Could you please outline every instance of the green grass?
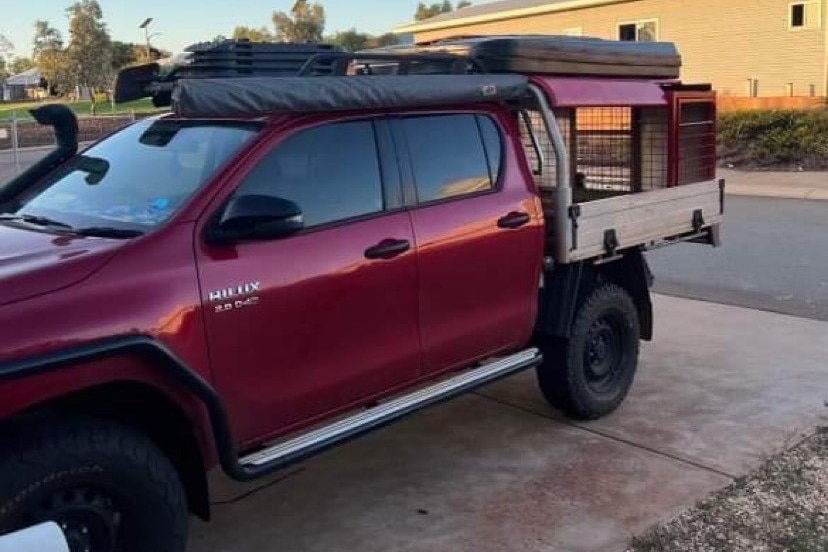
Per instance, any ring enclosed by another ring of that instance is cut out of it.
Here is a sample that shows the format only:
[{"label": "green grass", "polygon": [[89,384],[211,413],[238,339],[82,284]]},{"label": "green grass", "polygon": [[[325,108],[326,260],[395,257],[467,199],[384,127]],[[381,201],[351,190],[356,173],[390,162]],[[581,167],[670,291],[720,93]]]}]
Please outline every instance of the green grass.
[{"label": "green grass", "polygon": [[[31,119],[28,110],[49,103],[63,103],[72,109],[79,116],[90,116],[92,104],[90,101],[70,102],[65,102],[57,99],[40,102],[10,103],[8,104],[0,103],[0,120],[5,119],[10,119],[14,116],[20,119]],[[152,105],[151,99],[148,98],[121,104],[116,104],[114,111],[111,103],[98,103],[96,107],[96,114],[101,115],[120,114],[129,113],[133,111],[137,113],[148,113],[155,112],[160,110]]]}]

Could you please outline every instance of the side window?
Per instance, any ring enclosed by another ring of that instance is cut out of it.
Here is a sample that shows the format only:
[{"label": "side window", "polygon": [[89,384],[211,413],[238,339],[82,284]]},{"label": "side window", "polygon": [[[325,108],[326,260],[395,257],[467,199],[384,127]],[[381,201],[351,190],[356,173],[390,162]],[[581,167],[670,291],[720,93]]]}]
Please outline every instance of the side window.
[{"label": "side window", "polygon": [[[427,203],[487,191],[495,188],[490,161],[487,155],[481,126],[485,125],[486,117],[481,117],[481,125],[475,115],[449,115],[416,117],[401,120],[409,148],[419,203]],[[496,149],[498,158],[500,150],[499,144]],[[489,134],[493,129],[496,134],[497,128],[489,129]]]},{"label": "side window", "polygon": [[484,145],[490,170],[490,175],[492,182],[496,184],[498,182],[501,168],[503,143],[499,129],[493,120],[486,116],[478,115],[477,119],[480,131],[483,138]]},{"label": "side window", "polygon": [[247,177],[238,190],[237,195],[267,195],[292,200],[302,209],[307,228],[379,212],[384,209],[382,183],[374,125],[370,120],[332,124],[301,131],[276,147]]}]

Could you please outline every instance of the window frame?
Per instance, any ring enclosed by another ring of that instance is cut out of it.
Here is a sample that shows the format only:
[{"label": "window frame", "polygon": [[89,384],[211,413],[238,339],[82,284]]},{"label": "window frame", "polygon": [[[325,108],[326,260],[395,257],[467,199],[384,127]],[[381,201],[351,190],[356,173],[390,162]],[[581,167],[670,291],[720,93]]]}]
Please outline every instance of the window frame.
[{"label": "window frame", "polygon": [[563,36],[574,37],[583,37],[584,35],[583,27],[580,26],[565,28],[561,31]]},{"label": "window frame", "polygon": [[[791,2],[788,4],[787,19],[788,30],[797,32],[799,31],[818,30],[822,28],[822,2],[815,0],[799,0],[801,1]],[[803,10],[803,24],[799,26],[793,25],[793,9],[797,6],[801,6]],[[816,25],[808,25],[808,10],[809,6],[815,6],[817,11],[816,18]]]},{"label": "window frame", "polygon": [[636,38],[635,42],[642,42],[640,39],[640,29],[642,25],[649,23],[655,23],[655,36],[653,42],[657,42],[661,40],[660,29],[660,18],[643,18],[643,19],[623,21],[616,22],[616,36],[618,40],[621,40],[621,27],[624,26],[635,25],[636,29]]},{"label": "window frame", "polygon": [[[397,155],[403,177],[405,207],[410,210],[431,207],[448,203],[492,195],[503,192],[504,183],[505,166],[507,162],[506,135],[497,116],[491,113],[475,111],[464,112],[437,112],[405,114],[393,117],[392,124],[392,131],[397,147]],[[432,117],[451,117],[453,116],[469,116],[474,118],[492,187],[486,190],[428,201],[420,201],[418,195],[414,163],[405,131],[401,122],[408,119]],[[500,162],[497,175],[492,174],[490,159],[490,154],[480,124],[480,117],[488,118],[494,126],[498,135],[500,143]]]},{"label": "window frame", "polygon": [[285,238],[266,240],[252,240],[252,243],[286,240],[344,226],[366,221],[404,211],[406,209],[403,191],[403,181],[398,157],[387,116],[361,116],[359,117],[326,120],[295,128],[290,132],[279,136],[277,140],[269,140],[262,154],[257,156],[256,161],[234,178],[234,185],[226,198],[220,205],[207,228],[215,227],[229,204],[250,176],[269,156],[288,141],[301,133],[328,126],[351,123],[366,122],[372,124],[378,166],[383,208],[374,212],[306,227],[294,234]]}]

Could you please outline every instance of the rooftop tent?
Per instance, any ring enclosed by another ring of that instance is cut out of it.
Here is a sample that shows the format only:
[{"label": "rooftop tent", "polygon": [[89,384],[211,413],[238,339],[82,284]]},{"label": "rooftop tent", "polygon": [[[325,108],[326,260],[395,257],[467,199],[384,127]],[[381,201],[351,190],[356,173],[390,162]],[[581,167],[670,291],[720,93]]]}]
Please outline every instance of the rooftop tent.
[{"label": "rooftop tent", "polygon": [[414,75],[410,76],[280,77],[261,77],[226,79],[181,79],[173,91],[173,110],[180,117],[202,117],[254,116],[271,113],[305,111],[342,111],[364,109],[386,109],[515,100],[523,97],[528,91],[528,78],[520,75]]},{"label": "rooftop tent", "polygon": [[583,75],[609,77],[625,77],[667,79],[679,78],[681,58],[675,46],[671,43],[611,41],[593,38],[539,35],[449,39],[425,45],[404,46],[387,49],[383,52],[399,54],[448,53],[473,58],[488,72],[557,75]]}]

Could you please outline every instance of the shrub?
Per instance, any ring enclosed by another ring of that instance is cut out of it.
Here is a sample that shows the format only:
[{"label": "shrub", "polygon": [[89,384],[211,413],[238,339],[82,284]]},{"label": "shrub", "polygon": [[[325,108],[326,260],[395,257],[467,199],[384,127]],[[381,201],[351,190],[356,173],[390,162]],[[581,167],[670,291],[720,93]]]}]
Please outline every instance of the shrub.
[{"label": "shrub", "polygon": [[810,170],[828,169],[828,109],[809,111],[759,111],[739,112],[723,114],[719,120],[719,132],[718,136],[720,163],[745,168],[784,168]]}]

